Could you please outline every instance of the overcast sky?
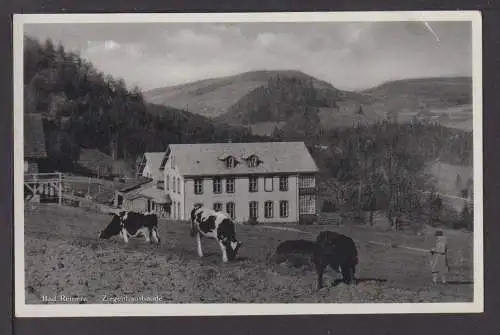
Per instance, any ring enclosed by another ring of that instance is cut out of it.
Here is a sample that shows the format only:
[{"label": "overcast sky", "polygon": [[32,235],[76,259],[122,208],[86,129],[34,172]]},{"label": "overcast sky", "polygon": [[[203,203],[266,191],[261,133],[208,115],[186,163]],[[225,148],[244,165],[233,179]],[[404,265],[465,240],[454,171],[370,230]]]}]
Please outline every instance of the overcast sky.
[{"label": "overcast sky", "polygon": [[372,87],[388,80],[432,76],[459,76],[472,74],[471,26],[470,22],[432,22],[430,31],[422,22],[395,22],[379,23],[362,22],[358,23],[258,23],[218,24],[212,23],[194,24],[180,23],[40,24],[24,24],[25,34],[41,39],[50,38],[87,58],[101,71],[124,79],[128,86],[136,85],[144,90],[254,70],[269,70],[290,69],[299,70],[328,82],[340,89],[354,90]]}]

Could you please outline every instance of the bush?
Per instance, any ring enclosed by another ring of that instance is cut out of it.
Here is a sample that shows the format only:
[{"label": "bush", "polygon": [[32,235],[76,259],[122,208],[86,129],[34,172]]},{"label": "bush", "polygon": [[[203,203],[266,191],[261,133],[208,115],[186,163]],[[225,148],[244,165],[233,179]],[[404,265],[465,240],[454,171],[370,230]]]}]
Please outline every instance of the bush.
[{"label": "bush", "polygon": [[258,223],[258,221],[256,217],[250,217],[248,221],[247,220],[247,224],[252,225],[257,225]]},{"label": "bush", "polygon": [[311,225],[317,223],[317,215],[313,214],[308,214],[306,215],[301,215],[299,219],[299,224],[302,225]]},{"label": "bush", "polygon": [[336,212],[337,210],[335,203],[331,201],[327,200],[326,199],[323,203],[321,211],[324,212],[329,213]]}]

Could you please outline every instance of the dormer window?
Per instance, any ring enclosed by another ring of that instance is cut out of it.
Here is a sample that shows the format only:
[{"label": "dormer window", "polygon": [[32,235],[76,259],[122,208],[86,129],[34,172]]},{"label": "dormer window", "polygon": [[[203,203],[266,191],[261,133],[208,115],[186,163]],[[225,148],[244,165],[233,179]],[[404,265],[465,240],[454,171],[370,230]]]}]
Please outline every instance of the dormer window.
[{"label": "dormer window", "polygon": [[257,167],[259,163],[259,160],[257,156],[253,155],[248,159],[248,163],[249,167]]},{"label": "dormer window", "polygon": [[228,168],[232,168],[236,167],[237,162],[236,161],[234,157],[230,156],[226,158],[226,167]]},{"label": "dormer window", "polygon": [[225,153],[221,155],[217,158],[221,161],[225,163],[224,164],[228,169],[236,167],[239,163],[237,159],[233,156],[229,154]]},{"label": "dormer window", "polygon": [[248,167],[253,168],[259,166],[260,162],[261,164],[262,162],[256,154],[249,154],[251,155],[247,155],[243,156],[243,158],[246,162],[248,166]]}]

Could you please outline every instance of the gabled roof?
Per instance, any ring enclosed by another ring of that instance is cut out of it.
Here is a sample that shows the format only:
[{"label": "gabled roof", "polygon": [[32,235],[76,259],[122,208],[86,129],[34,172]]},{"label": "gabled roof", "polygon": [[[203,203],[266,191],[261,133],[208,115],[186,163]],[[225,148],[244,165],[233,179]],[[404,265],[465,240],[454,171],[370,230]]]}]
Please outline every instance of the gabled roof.
[{"label": "gabled roof", "polygon": [[165,194],[162,190],[160,190],[155,187],[150,187],[140,191],[139,194],[144,197],[151,199],[158,203],[163,204],[168,204],[172,203],[172,200],[169,194]]},{"label": "gabled roof", "polygon": [[[234,175],[268,173],[313,173],[318,171],[317,166],[303,142],[254,142],[250,143],[222,143],[190,144],[170,144],[171,154],[175,155],[175,164],[178,168],[180,173],[185,176],[210,175]],[[249,167],[245,159],[254,153],[263,162],[255,167]],[[219,158],[232,156],[240,162],[233,168],[227,168],[224,162]]]},{"label": "gabled roof", "polygon": [[38,114],[26,113],[28,114],[24,114],[24,158],[46,158],[47,156],[45,141],[45,137],[43,125],[42,116]]},{"label": "gabled roof", "polygon": [[136,189],[145,184],[151,182],[151,178],[142,177],[142,176],[137,178],[128,180],[123,184],[119,186],[118,191],[121,192],[129,192]]},{"label": "gabled roof", "polygon": [[168,204],[172,203],[172,199],[171,199],[170,195],[166,194],[161,190],[157,189],[155,186],[149,183],[140,186],[140,187],[131,191],[125,195],[125,199],[132,200],[142,198],[150,199],[160,204]]},{"label": "gabled roof", "polygon": [[[154,179],[160,179],[162,178],[162,174],[160,170],[161,165],[164,157],[165,156],[165,152],[145,152],[144,155],[145,163],[151,168],[151,172]],[[142,170],[140,172],[142,175]],[[143,166],[142,169],[144,168]]]}]

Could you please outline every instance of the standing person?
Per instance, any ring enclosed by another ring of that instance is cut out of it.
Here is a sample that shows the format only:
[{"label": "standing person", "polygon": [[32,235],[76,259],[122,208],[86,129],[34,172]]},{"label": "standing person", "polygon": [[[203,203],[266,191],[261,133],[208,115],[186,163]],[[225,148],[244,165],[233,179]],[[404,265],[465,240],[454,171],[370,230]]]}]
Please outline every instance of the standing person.
[{"label": "standing person", "polygon": [[430,252],[432,256],[431,263],[433,282],[436,283],[440,275],[441,278],[441,283],[446,284],[446,275],[449,271],[448,254],[448,247],[447,238],[444,236],[443,231],[439,230],[435,232],[436,240],[436,245]]}]

